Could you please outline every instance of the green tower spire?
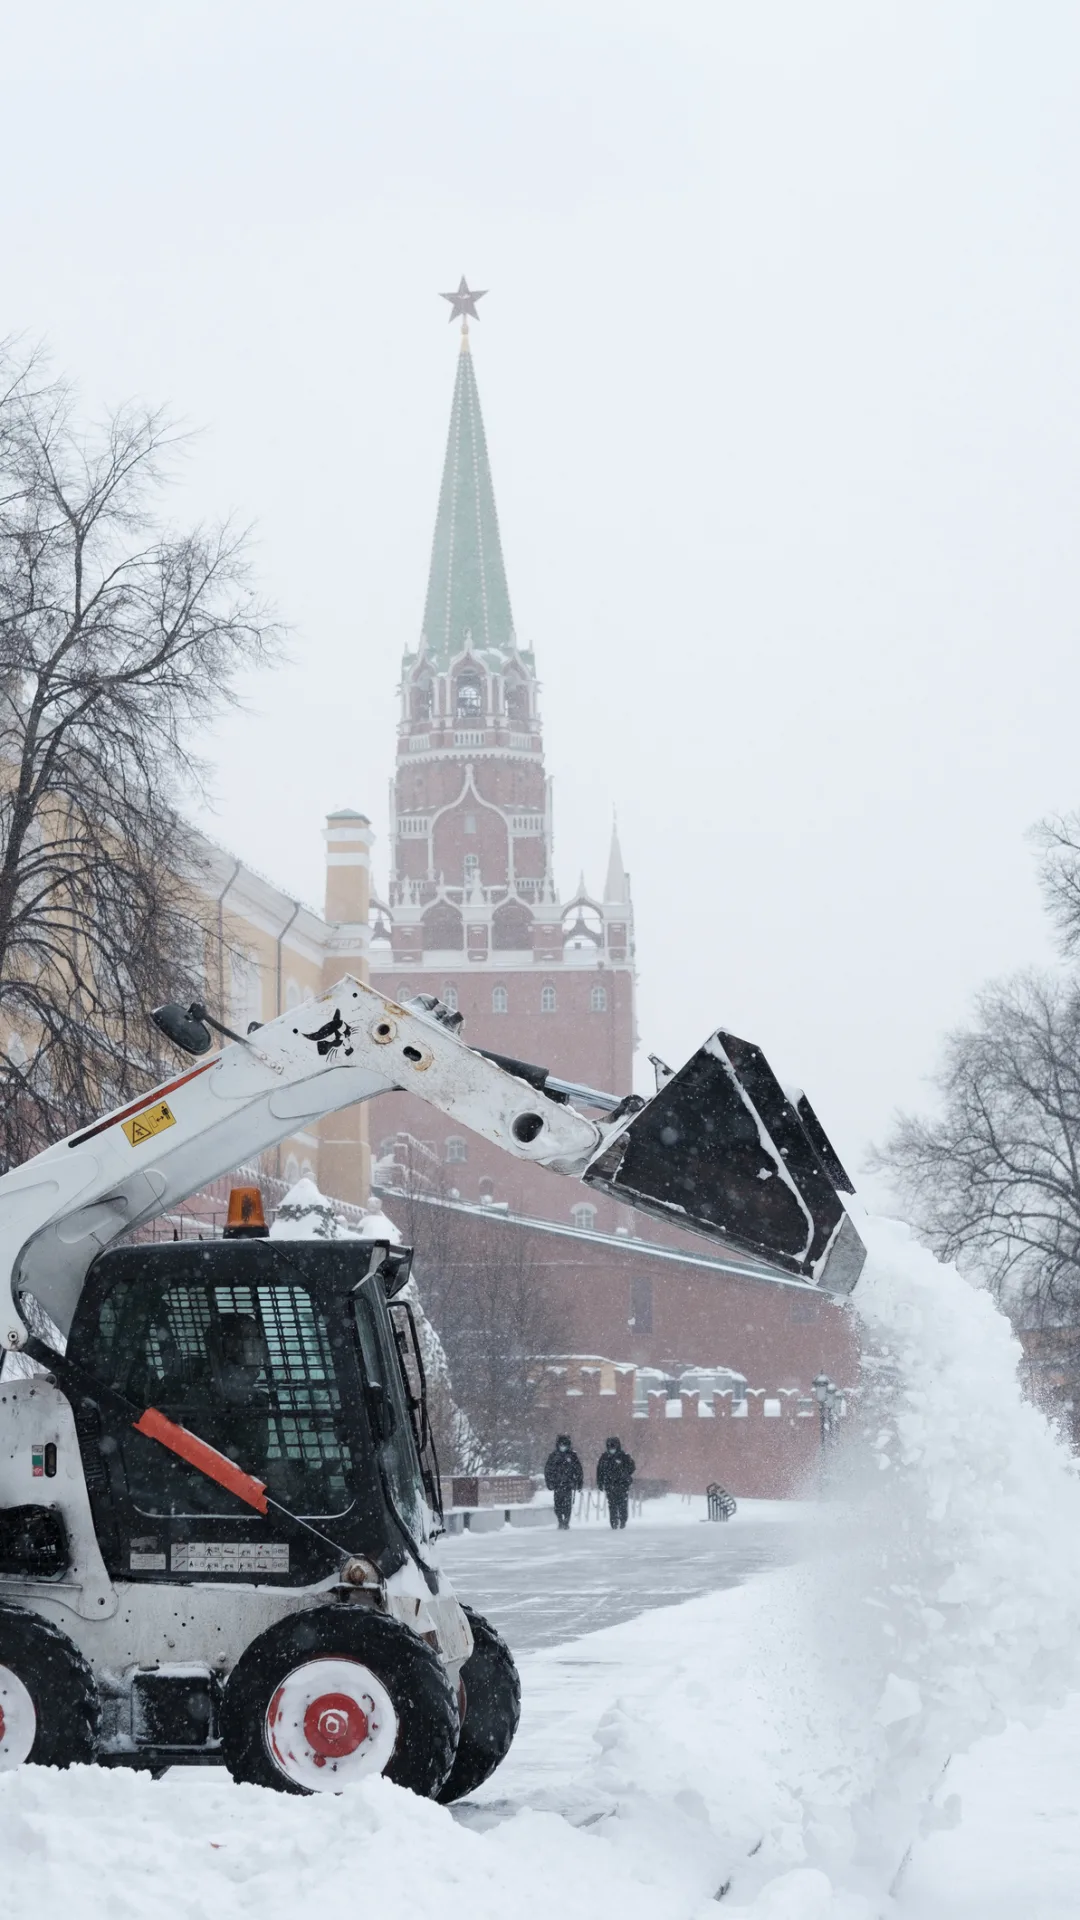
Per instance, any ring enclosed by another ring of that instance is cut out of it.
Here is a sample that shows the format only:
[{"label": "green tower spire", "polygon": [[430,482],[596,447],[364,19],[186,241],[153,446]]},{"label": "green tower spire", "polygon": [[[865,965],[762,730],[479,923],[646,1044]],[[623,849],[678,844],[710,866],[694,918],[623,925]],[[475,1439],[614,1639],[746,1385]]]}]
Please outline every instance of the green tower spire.
[{"label": "green tower spire", "polygon": [[488,454],[467,327],[464,323],[432,551],[423,630],[429,656],[441,665],[470,645],[478,654],[492,649],[508,653],[514,646],[514,630]]}]

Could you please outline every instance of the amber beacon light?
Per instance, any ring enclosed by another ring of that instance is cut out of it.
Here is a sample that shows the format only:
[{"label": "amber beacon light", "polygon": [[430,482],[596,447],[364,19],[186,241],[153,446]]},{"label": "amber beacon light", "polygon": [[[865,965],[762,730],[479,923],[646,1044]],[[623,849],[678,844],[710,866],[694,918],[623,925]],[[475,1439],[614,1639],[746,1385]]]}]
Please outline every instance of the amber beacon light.
[{"label": "amber beacon light", "polygon": [[265,1217],[260,1191],[256,1186],[232,1187],[229,1196],[227,1219],[224,1231],[224,1238],[244,1238],[267,1237],[269,1232]]}]

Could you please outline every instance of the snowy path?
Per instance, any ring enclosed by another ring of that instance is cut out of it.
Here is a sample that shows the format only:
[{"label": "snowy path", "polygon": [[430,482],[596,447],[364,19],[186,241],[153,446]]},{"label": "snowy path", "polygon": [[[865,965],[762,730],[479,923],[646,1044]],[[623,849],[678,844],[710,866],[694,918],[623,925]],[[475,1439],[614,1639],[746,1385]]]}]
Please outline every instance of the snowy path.
[{"label": "snowy path", "polygon": [[687,1504],[674,1495],[663,1502],[650,1502],[624,1532],[613,1532],[606,1523],[577,1524],[568,1531],[506,1527],[492,1534],[460,1534],[443,1540],[439,1551],[460,1596],[492,1621],[516,1653],[554,1645],[698,1595],[740,1585],[752,1575],[800,1557],[808,1509],[793,1503],[745,1502],[730,1523],[707,1523],[704,1497]]}]

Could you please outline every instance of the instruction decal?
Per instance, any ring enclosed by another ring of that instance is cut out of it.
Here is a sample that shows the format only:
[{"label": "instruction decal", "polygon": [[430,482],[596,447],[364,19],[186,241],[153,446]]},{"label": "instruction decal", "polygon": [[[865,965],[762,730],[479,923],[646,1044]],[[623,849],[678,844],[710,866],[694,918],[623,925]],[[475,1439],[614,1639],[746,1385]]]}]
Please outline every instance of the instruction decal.
[{"label": "instruction decal", "polygon": [[247,1543],[227,1542],[192,1542],[172,1545],[169,1569],[175,1573],[218,1573],[289,1572],[289,1548],[287,1543]]},{"label": "instruction decal", "polygon": [[176,1124],[174,1115],[167,1102],[160,1101],[122,1123],[122,1129],[133,1148],[150,1139],[165,1129]]},{"label": "instruction decal", "polygon": [[44,1477],[45,1470],[44,1459],[44,1443],[31,1445],[31,1455],[32,1477]]}]

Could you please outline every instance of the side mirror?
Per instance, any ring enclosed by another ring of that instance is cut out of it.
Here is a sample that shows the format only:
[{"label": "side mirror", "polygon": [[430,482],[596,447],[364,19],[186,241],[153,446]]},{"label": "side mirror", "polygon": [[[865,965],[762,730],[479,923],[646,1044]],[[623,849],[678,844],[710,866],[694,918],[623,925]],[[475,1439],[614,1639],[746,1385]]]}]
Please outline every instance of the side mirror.
[{"label": "side mirror", "polygon": [[410,1278],[413,1255],[412,1248],[392,1246],[384,1242],[375,1242],[372,1248],[372,1255],[368,1270],[368,1277],[376,1276],[381,1280],[386,1300],[392,1300],[400,1293]]},{"label": "side mirror", "polygon": [[205,1020],[205,1009],[196,1002],[186,1009],[177,1003],[167,1003],[151,1011],[150,1017],[159,1030],[180,1050],[193,1055],[200,1055],[210,1050],[213,1044],[212,1034]]}]

